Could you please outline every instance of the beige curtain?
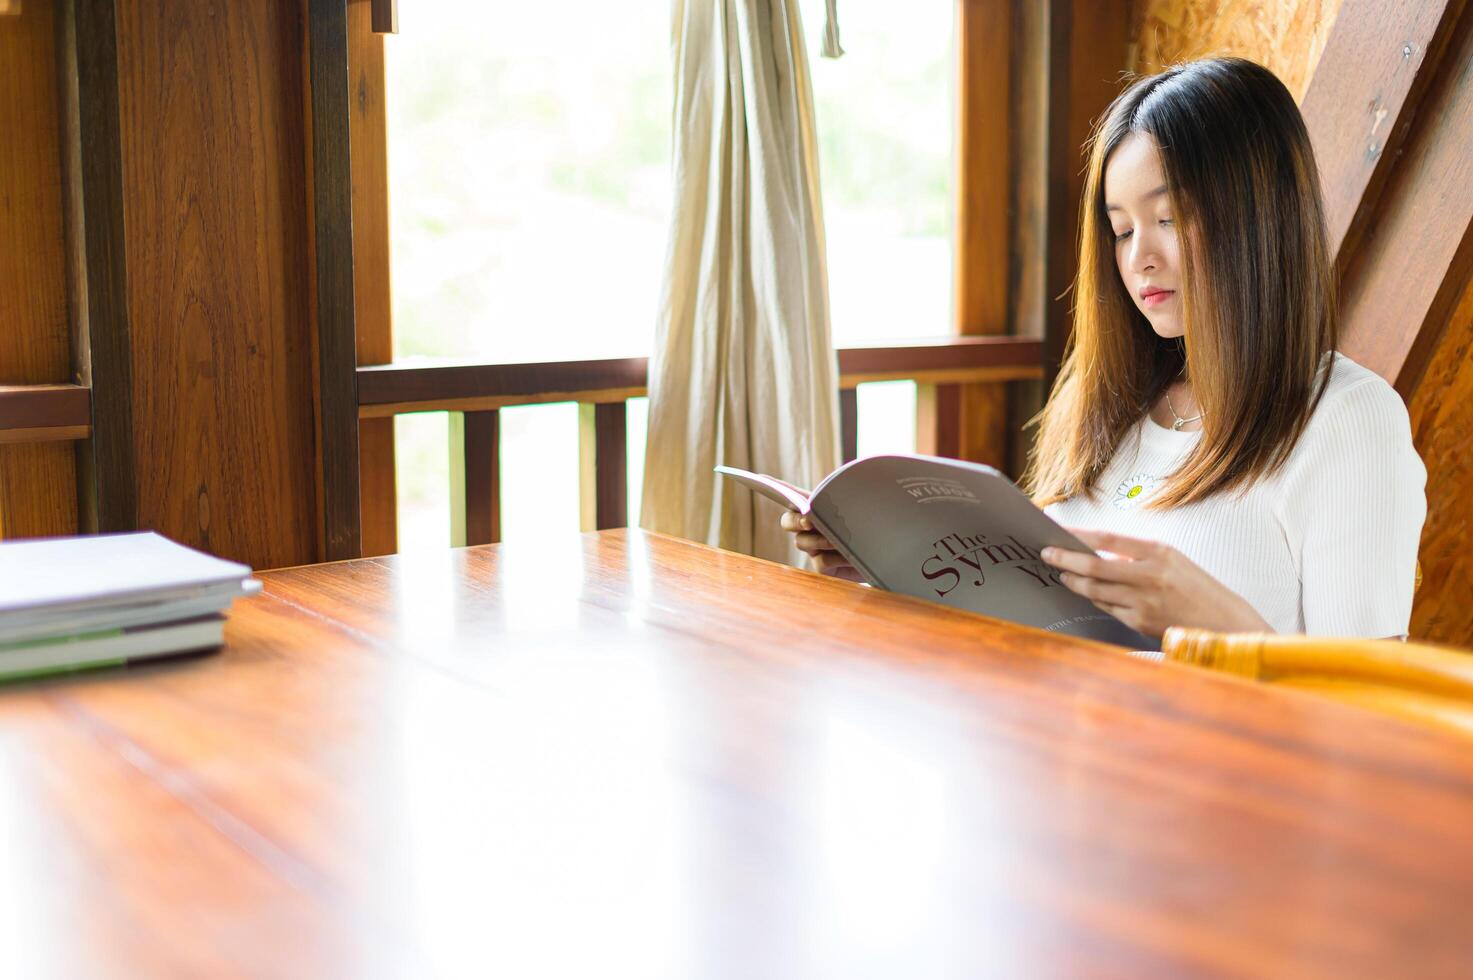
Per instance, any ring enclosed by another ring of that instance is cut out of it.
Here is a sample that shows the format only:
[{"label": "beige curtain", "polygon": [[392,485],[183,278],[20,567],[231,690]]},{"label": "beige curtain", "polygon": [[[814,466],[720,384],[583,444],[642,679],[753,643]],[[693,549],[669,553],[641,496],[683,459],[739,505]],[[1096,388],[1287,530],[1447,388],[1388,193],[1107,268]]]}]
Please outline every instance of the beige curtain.
[{"label": "beige curtain", "polygon": [[643,527],[794,564],[801,557],[778,526],[779,508],[711,472],[717,463],[747,468],[809,488],[839,464],[836,358],[832,350],[812,92],[796,0],[675,0],[674,208],[655,349],[650,365],[650,412],[641,522]]}]

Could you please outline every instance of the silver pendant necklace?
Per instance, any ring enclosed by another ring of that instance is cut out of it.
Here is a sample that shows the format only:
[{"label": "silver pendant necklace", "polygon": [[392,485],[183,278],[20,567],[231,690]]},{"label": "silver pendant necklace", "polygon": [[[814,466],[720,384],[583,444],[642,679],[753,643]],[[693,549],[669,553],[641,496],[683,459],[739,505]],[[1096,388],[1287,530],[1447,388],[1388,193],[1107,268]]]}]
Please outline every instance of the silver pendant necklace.
[{"label": "silver pendant necklace", "polygon": [[1170,399],[1169,391],[1164,393],[1166,402],[1173,417],[1172,429],[1175,431],[1180,431],[1184,425],[1199,421],[1203,418],[1204,412],[1189,418],[1184,418],[1178,415],[1175,410]]}]

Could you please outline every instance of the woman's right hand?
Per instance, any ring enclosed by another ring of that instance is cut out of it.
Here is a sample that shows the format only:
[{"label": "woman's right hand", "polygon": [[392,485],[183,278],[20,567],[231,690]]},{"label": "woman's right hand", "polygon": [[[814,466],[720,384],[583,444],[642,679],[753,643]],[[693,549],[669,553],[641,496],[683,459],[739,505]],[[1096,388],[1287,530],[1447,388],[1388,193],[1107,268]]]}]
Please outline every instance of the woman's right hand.
[{"label": "woman's right hand", "polygon": [[789,510],[782,513],[781,524],[783,530],[794,533],[796,547],[812,557],[815,569],[821,573],[856,582],[863,582],[864,578],[834,547],[830,541],[814,529],[809,517]]}]

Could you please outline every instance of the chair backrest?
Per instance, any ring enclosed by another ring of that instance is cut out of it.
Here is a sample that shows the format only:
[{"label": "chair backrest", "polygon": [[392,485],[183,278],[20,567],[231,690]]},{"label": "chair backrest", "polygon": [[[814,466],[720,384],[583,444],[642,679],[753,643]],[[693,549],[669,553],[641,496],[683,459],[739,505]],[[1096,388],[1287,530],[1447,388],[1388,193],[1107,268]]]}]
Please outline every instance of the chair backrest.
[{"label": "chair backrest", "polygon": [[1348,639],[1269,634],[1228,634],[1173,626],[1163,637],[1163,658],[1279,685],[1310,691],[1466,735],[1473,735],[1473,654],[1449,647],[1384,640]]}]

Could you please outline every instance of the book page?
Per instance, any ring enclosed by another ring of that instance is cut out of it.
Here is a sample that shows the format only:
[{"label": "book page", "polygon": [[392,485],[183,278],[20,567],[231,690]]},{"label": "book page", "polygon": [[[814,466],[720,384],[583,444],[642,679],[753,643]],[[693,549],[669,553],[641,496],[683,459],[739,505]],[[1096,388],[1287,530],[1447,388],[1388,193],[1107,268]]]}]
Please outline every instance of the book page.
[{"label": "book page", "polygon": [[724,476],[734,480],[788,509],[804,514],[809,511],[809,493],[777,478],[733,467],[717,466],[714,470]]}]

